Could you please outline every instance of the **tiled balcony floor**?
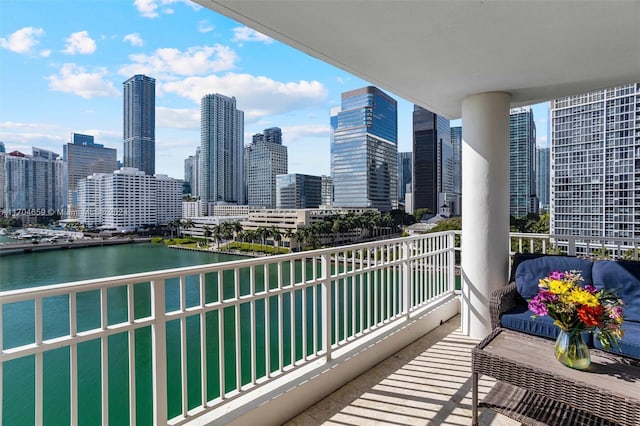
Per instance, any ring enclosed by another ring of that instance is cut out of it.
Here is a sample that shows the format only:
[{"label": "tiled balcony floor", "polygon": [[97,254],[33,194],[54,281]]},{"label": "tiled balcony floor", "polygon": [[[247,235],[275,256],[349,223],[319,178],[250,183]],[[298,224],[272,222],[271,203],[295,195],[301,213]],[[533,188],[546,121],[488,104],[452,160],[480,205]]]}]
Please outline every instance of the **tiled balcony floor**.
[{"label": "tiled balcony floor", "polygon": [[[479,341],[460,334],[459,317],[456,317],[436,329],[355,379],[285,424],[287,426],[339,425],[343,426],[362,425],[471,425],[471,349]],[[521,424],[486,409],[480,409],[480,425],[507,426]],[[490,378],[481,377],[479,392],[480,399],[488,392],[494,382]]]}]

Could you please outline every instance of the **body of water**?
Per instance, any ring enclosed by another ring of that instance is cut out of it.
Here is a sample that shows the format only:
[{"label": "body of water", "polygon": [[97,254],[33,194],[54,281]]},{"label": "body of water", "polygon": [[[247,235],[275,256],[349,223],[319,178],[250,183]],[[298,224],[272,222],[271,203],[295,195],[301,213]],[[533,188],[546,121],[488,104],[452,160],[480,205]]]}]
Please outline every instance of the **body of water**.
[{"label": "body of water", "polygon": [[0,257],[0,291],[54,284],[166,269],[243,259],[243,257],[212,253],[173,249],[168,248],[161,244],[141,243],[128,244],[30,253]]}]

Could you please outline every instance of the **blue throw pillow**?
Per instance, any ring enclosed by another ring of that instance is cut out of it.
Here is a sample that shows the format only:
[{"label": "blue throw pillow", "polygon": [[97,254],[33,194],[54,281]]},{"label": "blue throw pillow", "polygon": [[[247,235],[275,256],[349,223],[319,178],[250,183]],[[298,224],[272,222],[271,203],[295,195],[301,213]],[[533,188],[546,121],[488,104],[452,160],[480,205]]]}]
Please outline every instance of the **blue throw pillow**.
[{"label": "blue throw pillow", "polygon": [[615,290],[616,295],[624,301],[624,319],[628,320],[640,322],[640,262],[636,261],[598,261],[594,263],[592,272],[593,278],[593,284],[598,288],[606,288],[611,290]]},{"label": "blue throw pillow", "polygon": [[538,292],[539,288],[538,285],[540,280],[548,276],[550,272],[557,271],[563,272],[576,270],[581,272],[584,279],[583,285],[592,283],[592,262],[588,260],[574,257],[562,256],[546,256],[538,258],[524,261],[518,266],[516,273],[516,287],[519,294],[526,300],[533,298]]}]

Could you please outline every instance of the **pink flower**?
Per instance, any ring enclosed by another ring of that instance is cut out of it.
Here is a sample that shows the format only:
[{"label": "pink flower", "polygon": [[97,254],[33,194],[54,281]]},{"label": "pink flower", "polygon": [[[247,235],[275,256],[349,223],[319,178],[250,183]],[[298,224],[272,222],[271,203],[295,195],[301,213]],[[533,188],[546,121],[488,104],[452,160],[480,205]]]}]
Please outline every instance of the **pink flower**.
[{"label": "pink flower", "polygon": [[564,277],[564,273],[559,271],[554,271],[549,274],[549,278],[553,279],[554,280],[562,280]]}]

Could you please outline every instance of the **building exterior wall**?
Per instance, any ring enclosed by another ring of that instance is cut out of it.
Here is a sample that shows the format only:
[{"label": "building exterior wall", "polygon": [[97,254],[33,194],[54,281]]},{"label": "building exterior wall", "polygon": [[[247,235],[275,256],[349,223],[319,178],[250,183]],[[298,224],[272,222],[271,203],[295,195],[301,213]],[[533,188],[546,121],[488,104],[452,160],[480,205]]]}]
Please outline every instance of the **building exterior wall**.
[{"label": "building exterior wall", "polygon": [[399,152],[398,155],[398,200],[404,203],[405,199],[405,195],[407,190],[409,184],[409,190],[412,181],[412,177],[413,157],[412,152]]},{"label": "building exterior wall", "polygon": [[454,193],[454,156],[449,120],[416,105],[413,114],[413,165],[412,194],[413,210],[421,208],[428,208],[435,215],[439,210],[438,200],[440,193]]},{"label": "building exterior wall", "polygon": [[206,215],[206,207],[209,202],[222,202],[243,204],[245,199],[244,186],[244,148],[243,143],[244,121],[244,115],[242,111],[236,109],[236,100],[219,94],[209,94],[202,98],[201,105],[201,149],[199,193],[202,202],[201,215]]},{"label": "building exterior wall", "polygon": [[72,136],[72,142],[67,144],[63,148],[63,155],[66,166],[66,203],[68,217],[73,217],[75,208],[77,207],[77,186],[79,181],[95,173],[110,173],[117,170],[117,149],[105,148],[100,144],[95,144],[93,140],[93,136],[74,133]]},{"label": "building exterior wall", "polygon": [[134,75],[123,83],[123,100],[124,104],[123,137],[124,142],[123,163],[124,167],[132,167],[142,171],[149,175],[155,174],[155,79],[144,75]]},{"label": "building exterior wall", "polygon": [[561,235],[585,236],[640,239],[640,119],[640,82],[553,100],[551,104],[551,233]]},{"label": "building exterior wall", "polygon": [[340,207],[370,207],[385,211],[397,208],[397,102],[385,93],[376,87],[370,86],[343,93],[341,109],[331,120],[332,133],[331,156],[331,170],[334,187],[333,205]]},{"label": "building exterior wall", "polygon": [[530,213],[538,213],[538,203],[536,193],[536,174],[535,170],[536,154],[536,129],[532,110],[529,106],[511,109],[510,114],[510,215],[516,217],[523,217]]},{"label": "building exterior wall", "polygon": [[283,174],[276,176],[276,207],[279,209],[295,209],[318,208],[322,202],[322,177],[302,174]]},{"label": "building exterior wall", "polygon": [[253,207],[276,208],[276,176],[282,174],[288,174],[288,152],[287,147],[282,145],[280,130],[279,128],[266,129],[264,134],[258,134],[253,136],[253,142],[246,148],[247,156],[247,204]]},{"label": "building exterior wall", "polygon": [[123,168],[108,174],[94,174],[78,182],[78,218],[80,222],[89,226],[93,226],[120,231],[133,231],[151,225],[164,225],[171,221],[182,218],[182,181],[168,177],[164,175],[150,176],[134,168]]},{"label": "building exterior wall", "polygon": [[536,147],[536,192],[538,199],[540,208],[548,212],[549,211],[550,197],[550,148],[544,148]]},{"label": "building exterior wall", "polygon": [[454,174],[453,181],[453,192],[462,195],[462,163],[461,159],[462,147],[462,126],[455,126],[450,128],[451,136],[450,136],[453,149]]},{"label": "building exterior wall", "polygon": [[166,175],[155,174],[156,188],[156,202],[157,220],[156,224],[161,225],[165,225],[172,221],[182,219],[182,209],[183,181],[178,179],[171,178]]},{"label": "building exterior wall", "polygon": [[4,155],[4,178],[3,195],[5,208],[8,213],[23,216],[51,216],[63,212],[64,202],[64,164],[59,155],[48,151],[33,147],[34,155],[30,156],[15,152]]},{"label": "building exterior wall", "polygon": [[333,179],[329,176],[321,175],[321,205],[331,207],[333,204],[334,192]]}]

